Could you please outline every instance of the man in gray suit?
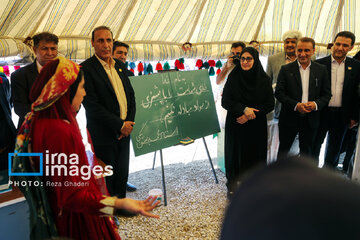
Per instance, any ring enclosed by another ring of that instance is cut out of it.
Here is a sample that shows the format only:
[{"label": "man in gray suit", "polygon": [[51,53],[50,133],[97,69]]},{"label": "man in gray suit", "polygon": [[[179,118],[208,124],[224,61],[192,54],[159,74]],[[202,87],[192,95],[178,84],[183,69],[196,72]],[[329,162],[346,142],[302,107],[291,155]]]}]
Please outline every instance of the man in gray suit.
[{"label": "man in gray suit", "polygon": [[[302,36],[301,32],[296,30],[291,30],[289,31],[288,31],[283,34],[282,38],[284,42],[284,52],[281,52],[268,57],[268,62],[266,70],[266,72],[270,77],[272,81],[273,87],[274,89],[276,86],[278,76],[281,66],[295,61],[296,60],[296,56],[295,51],[298,39],[300,39]],[[274,118],[278,119],[279,117],[281,105],[279,101],[275,100]]]}]

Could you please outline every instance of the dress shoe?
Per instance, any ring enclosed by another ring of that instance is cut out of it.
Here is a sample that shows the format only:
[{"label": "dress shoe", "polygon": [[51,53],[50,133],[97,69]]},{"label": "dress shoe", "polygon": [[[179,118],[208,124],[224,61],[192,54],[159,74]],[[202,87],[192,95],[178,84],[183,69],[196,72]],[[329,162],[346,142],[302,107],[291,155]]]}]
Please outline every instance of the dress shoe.
[{"label": "dress shoe", "polygon": [[230,202],[231,201],[234,195],[234,192],[228,191],[227,194],[227,198]]},{"label": "dress shoe", "polygon": [[135,187],[132,183],[131,185],[128,181],[126,188],[127,191],[130,192],[135,192],[137,190],[136,185]]}]

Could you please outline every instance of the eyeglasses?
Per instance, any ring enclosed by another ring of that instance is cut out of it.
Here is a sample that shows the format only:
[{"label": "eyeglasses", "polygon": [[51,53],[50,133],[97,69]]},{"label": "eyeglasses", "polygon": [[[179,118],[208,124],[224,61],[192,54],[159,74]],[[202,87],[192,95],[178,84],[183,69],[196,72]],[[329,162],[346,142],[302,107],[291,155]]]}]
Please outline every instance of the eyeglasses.
[{"label": "eyeglasses", "polygon": [[245,62],[245,61],[249,62],[253,60],[253,58],[252,57],[248,57],[244,58],[246,57],[241,57],[240,60],[241,62]]}]

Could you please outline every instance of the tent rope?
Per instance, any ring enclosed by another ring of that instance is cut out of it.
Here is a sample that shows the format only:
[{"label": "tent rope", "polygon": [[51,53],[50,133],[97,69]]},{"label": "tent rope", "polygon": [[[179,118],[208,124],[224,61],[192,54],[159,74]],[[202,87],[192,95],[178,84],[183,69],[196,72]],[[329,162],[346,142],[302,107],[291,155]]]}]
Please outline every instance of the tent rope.
[{"label": "tent rope", "polygon": [[253,36],[252,40],[257,40],[258,36],[259,33],[263,22],[268,8],[270,3],[270,0],[267,0],[264,7],[263,12],[261,16],[261,18],[259,22],[255,32]]},{"label": "tent rope", "polygon": [[50,5],[51,6],[53,6],[53,5],[55,1],[56,0],[50,0],[52,1],[48,1],[48,7],[44,9],[46,9],[48,10],[44,10],[43,14],[42,15],[39,19],[37,23],[35,25],[31,32],[30,32],[28,36],[31,37],[36,33],[46,14],[48,14],[48,13],[51,9]]},{"label": "tent rope", "polygon": [[[129,19],[130,14],[135,6],[137,2],[137,0],[132,0],[132,2],[133,3],[129,4],[129,7],[126,12],[124,16],[123,22],[127,22],[128,17]],[[114,39],[118,39],[121,32],[124,26],[124,24],[121,24],[118,29],[114,37]]]},{"label": "tent rope", "polygon": [[192,37],[196,27],[198,23],[202,12],[203,12],[205,4],[207,0],[203,0],[201,3],[199,10],[197,13],[196,17],[195,18],[194,23],[188,37],[186,42],[190,42],[191,38]]},{"label": "tent rope", "polygon": [[339,3],[339,5],[337,11],[334,27],[333,34],[333,39],[334,39],[337,33],[340,26],[340,22],[342,14],[342,10],[344,6],[344,0],[340,0]]}]

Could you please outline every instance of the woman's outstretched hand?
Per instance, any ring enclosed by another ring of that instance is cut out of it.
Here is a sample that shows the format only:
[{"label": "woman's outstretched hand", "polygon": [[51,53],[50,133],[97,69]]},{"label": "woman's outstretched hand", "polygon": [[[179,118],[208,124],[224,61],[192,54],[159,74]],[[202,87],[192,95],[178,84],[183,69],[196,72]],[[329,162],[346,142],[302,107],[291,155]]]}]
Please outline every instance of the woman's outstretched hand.
[{"label": "woman's outstretched hand", "polygon": [[150,212],[160,203],[160,201],[156,201],[157,197],[157,196],[151,197],[153,196],[149,196],[147,199],[143,200],[137,200],[128,198],[118,199],[116,200],[115,204],[115,208],[125,210],[131,213],[138,214],[149,217],[158,218],[161,216],[157,215],[156,215]]}]

